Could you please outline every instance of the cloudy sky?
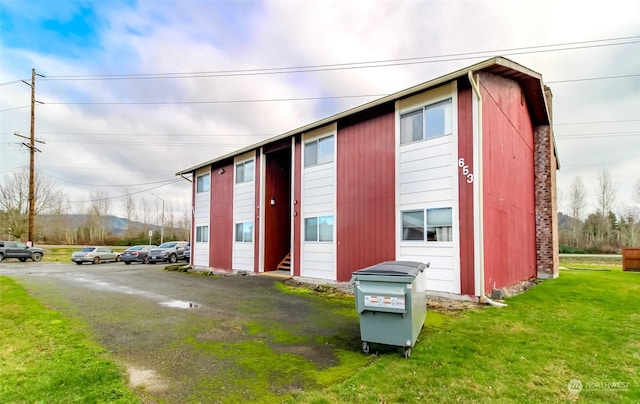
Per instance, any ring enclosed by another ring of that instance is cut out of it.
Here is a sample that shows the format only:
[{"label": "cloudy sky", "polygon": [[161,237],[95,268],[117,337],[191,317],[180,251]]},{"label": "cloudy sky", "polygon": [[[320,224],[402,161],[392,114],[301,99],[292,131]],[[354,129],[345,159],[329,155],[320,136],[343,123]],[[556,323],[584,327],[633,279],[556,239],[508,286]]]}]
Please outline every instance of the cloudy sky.
[{"label": "cloudy sky", "polygon": [[606,168],[617,185],[617,211],[631,207],[633,183],[640,178],[640,2],[611,0],[586,7],[584,1],[282,1],[152,0],[130,1],[0,0],[0,179],[29,165],[29,155],[14,133],[30,135],[30,86],[32,67],[39,74],[36,86],[36,138],[47,143],[38,145],[35,166],[65,192],[73,208],[98,191],[112,196],[112,214],[122,214],[120,195],[129,192],[155,210],[162,199],[174,211],[189,211],[190,183],[175,176],[175,172],[248,145],[500,54],[541,73],[553,92],[556,141],[562,167],[558,175],[562,202],[566,204],[569,185],[579,175],[587,187],[589,210],[594,210],[598,173]]}]

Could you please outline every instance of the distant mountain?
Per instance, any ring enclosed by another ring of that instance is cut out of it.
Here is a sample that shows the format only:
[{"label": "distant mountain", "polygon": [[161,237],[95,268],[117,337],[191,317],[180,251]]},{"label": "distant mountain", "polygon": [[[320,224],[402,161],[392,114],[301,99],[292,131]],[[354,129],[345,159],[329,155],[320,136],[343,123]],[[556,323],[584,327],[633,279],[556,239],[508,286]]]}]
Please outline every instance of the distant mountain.
[{"label": "distant mountain", "polygon": [[571,223],[573,219],[572,217],[561,212],[558,212],[558,226],[559,230],[572,230]]},{"label": "distant mountain", "polygon": [[[130,225],[139,228],[147,228],[154,231],[159,230],[161,227],[154,224],[147,225],[141,222],[135,221],[130,222],[125,218],[118,217],[113,215],[108,215],[104,217],[106,221],[107,232],[117,236],[124,235]],[[65,215],[65,219],[71,227],[79,227],[85,225],[88,221],[90,216],[85,214],[71,214]],[[55,220],[54,215],[40,215],[39,218],[44,222],[49,222]]]}]

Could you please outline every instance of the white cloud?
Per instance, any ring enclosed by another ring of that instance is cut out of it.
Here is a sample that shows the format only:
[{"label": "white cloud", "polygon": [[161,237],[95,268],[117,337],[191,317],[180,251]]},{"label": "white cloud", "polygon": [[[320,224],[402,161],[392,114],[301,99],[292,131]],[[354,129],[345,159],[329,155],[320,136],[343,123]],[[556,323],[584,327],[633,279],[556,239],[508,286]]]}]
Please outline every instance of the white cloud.
[{"label": "white cloud", "polygon": [[[330,64],[399,59],[632,36],[638,34],[638,2],[612,1],[605,7],[586,7],[580,2],[492,2],[470,1],[442,2],[383,1],[377,2],[271,1],[263,2],[139,1],[133,7],[119,3],[91,3],[100,19],[97,46],[67,55],[49,55],[30,49],[30,44],[0,43],[0,83],[30,76],[31,66],[48,75],[196,72]],[[270,99],[392,93],[478,61],[470,59],[444,62],[294,74],[160,80],[91,81],[38,81],[38,97],[51,103],[37,108],[37,137],[49,140],[36,160],[50,175],[70,181],[103,185],[136,184],[174,178],[174,172],[263,139],[265,135],[282,133],[369,100],[363,99],[217,104],[129,105],[58,105],[54,102],[159,102]],[[632,184],[640,174],[640,135],[571,139],[569,135],[638,131],[639,122],[555,127],[562,168],[558,175],[559,187],[566,189],[575,175],[580,175],[589,189],[604,166],[619,182],[619,202],[630,199]],[[640,103],[640,80],[636,78],[552,84],[555,123],[567,123],[637,119]],[[546,81],[634,74],[640,72],[639,44],[508,56],[513,60],[541,73]],[[26,154],[18,151],[12,132],[29,133],[29,108],[0,113],[1,173],[26,164]],[[0,87],[0,110],[29,104],[29,88],[22,83]],[[175,205],[189,204],[189,183],[183,182],[152,191]],[[92,187],[62,183],[72,200],[86,200]],[[36,29],[46,14],[30,14],[33,25],[23,29]],[[76,6],[65,2],[63,19],[67,20]],[[109,192],[114,195],[123,190],[110,186]]]}]

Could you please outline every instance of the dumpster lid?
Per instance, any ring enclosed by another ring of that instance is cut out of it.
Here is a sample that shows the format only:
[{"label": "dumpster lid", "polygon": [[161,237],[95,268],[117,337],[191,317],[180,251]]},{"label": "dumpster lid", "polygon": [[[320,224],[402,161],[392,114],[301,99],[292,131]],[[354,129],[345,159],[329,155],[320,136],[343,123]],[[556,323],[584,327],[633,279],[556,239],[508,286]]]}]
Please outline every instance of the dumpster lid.
[{"label": "dumpster lid", "polygon": [[424,263],[412,261],[386,261],[354,272],[354,274],[361,275],[376,275],[399,276],[417,275],[420,272],[429,267],[429,263]]}]

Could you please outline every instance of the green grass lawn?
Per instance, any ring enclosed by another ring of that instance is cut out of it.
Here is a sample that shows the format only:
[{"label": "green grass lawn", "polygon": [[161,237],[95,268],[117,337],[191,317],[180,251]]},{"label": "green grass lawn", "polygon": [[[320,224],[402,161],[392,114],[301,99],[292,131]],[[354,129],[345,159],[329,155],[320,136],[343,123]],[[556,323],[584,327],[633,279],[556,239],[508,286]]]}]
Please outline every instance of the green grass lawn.
[{"label": "green grass lawn", "polygon": [[[544,282],[525,293],[508,299],[506,308],[485,307],[456,314],[430,311],[423,331],[409,359],[404,359],[397,349],[383,346],[373,346],[377,353],[358,369],[352,367],[338,379],[333,378],[324,389],[296,393],[293,397],[282,396],[282,401],[318,403],[504,402],[640,402],[640,273],[624,273],[615,262],[589,264],[563,260],[562,266],[570,269],[562,270],[559,279]],[[0,402],[137,402],[137,398],[126,388],[123,377],[104,352],[87,338],[80,325],[42,306],[9,278],[0,278]],[[361,354],[350,351],[346,358]]]},{"label": "green grass lawn", "polygon": [[137,398],[127,387],[120,369],[109,359],[104,350],[88,339],[82,325],[75,323],[56,312],[46,308],[8,277],[0,277],[0,403],[127,403],[138,402]]},{"label": "green grass lawn", "polygon": [[[440,326],[426,326],[410,358],[405,361],[394,351],[380,355],[376,362],[342,383],[320,392],[310,392],[298,397],[296,401],[319,403],[354,402],[381,403],[416,402],[571,402],[579,400],[589,402],[640,402],[640,273],[623,273],[619,267],[611,266],[606,270],[563,270],[558,279],[544,282],[525,293],[507,300],[508,308],[487,307],[451,317]],[[564,261],[563,266],[573,266],[572,262]],[[568,386],[573,381],[572,385],[575,389],[570,393]],[[591,268],[602,268],[601,262]],[[582,262],[581,268],[590,267]]]}]

